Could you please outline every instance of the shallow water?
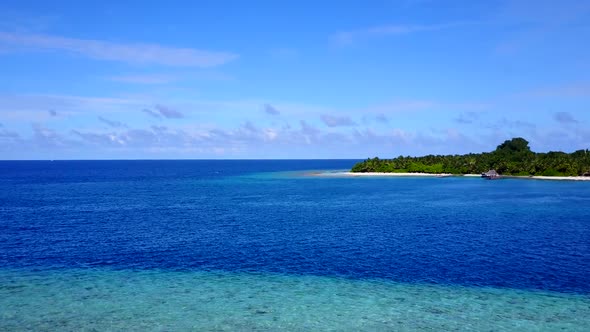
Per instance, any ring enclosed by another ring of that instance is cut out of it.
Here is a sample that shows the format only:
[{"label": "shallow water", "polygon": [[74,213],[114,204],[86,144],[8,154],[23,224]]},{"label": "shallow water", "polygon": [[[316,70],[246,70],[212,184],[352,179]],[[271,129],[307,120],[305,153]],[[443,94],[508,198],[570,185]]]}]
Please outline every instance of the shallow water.
[{"label": "shallow water", "polygon": [[77,330],[118,331],[122,330],[271,331],[282,330],[309,331],[349,331],[370,330],[374,331],[457,330],[490,331],[504,330],[587,331],[590,327],[590,298],[584,296],[502,289],[396,283],[388,281],[353,280],[330,277],[211,272],[123,271],[91,270],[31,272],[0,270],[0,306],[3,310],[0,315],[1,329],[14,331],[35,330]]},{"label": "shallow water", "polygon": [[0,162],[0,330],[188,330],[412,330],[416,329],[447,330],[589,330],[590,259],[590,208],[590,187],[588,183],[514,180],[486,181],[475,178],[347,178],[306,176],[307,170],[348,169],[355,161],[75,161],[67,162]]}]

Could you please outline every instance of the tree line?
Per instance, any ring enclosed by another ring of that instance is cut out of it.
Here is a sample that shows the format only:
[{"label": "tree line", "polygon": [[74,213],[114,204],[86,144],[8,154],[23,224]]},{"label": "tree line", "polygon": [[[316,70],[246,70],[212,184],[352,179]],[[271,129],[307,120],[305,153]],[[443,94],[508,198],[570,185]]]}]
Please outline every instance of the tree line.
[{"label": "tree line", "polygon": [[514,138],[499,145],[495,151],[486,153],[459,155],[430,155],[419,157],[400,156],[393,159],[380,159],[376,157],[356,164],[352,168],[351,172],[383,172],[388,173],[392,172],[427,173],[439,174],[443,173],[458,174],[479,174],[495,168],[499,174],[525,176],[533,175],[554,176],[569,176],[590,175],[590,153],[589,149],[576,151],[572,153],[557,152],[537,153],[530,150],[529,142],[522,138]]}]

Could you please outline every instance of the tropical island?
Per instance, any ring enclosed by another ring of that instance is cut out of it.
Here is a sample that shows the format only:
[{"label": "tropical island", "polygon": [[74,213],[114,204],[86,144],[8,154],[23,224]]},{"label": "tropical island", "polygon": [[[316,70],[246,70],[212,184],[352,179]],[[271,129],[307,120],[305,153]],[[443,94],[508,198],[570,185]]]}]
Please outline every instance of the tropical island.
[{"label": "tropical island", "polygon": [[494,152],[474,153],[462,155],[430,155],[419,157],[401,156],[391,159],[380,159],[376,157],[355,164],[351,170],[352,173],[417,173],[462,175],[471,174],[480,174],[492,169],[503,175],[521,176],[569,177],[582,176],[590,176],[590,153],[588,149],[576,151],[572,153],[556,152],[538,153],[531,151],[528,141],[520,137],[508,140],[498,146]]}]

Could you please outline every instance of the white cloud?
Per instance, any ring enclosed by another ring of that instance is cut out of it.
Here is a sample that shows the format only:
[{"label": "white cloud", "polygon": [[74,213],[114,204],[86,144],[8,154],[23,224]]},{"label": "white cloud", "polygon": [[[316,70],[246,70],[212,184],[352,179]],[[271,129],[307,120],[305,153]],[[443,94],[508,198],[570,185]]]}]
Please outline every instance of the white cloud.
[{"label": "white cloud", "polygon": [[[89,97],[62,95],[16,94],[0,94],[0,115],[5,121],[9,121],[17,123],[42,122],[51,119],[63,119],[70,118],[74,116],[83,116],[87,114],[104,115],[111,113],[128,113],[145,107],[154,103],[151,101],[132,98],[104,97]],[[56,116],[53,116],[51,110],[54,110]]]},{"label": "white cloud", "polygon": [[574,124],[579,122],[569,113],[567,112],[556,112],[553,117],[554,117],[554,120],[562,124]]},{"label": "white cloud", "polygon": [[269,104],[265,104],[264,107],[264,112],[270,115],[280,115],[280,111],[276,108]]},{"label": "white cloud", "polygon": [[116,128],[128,127],[127,126],[127,125],[119,121],[110,120],[105,118],[101,116],[98,117],[99,121],[100,121],[106,124],[111,127]]},{"label": "white cloud", "polygon": [[163,118],[170,119],[180,119],[185,117],[185,115],[179,111],[169,107],[162,105],[159,104],[154,106],[155,110],[148,109],[144,109],[141,111],[151,116],[159,119]]},{"label": "white cloud", "polygon": [[371,27],[339,32],[332,36],[332,40],[338,45],[344,46],[352,44],[360,40],[376,37],[382,37],[404,35],[421,32],[442,30],[462,26],[476,24],[473,22],[455,22],[453,23],[425,25],[415,24],[396,24],[375,26]]},{"label": "white cloud", "polygon": [[134,43],[117,43],[99,40],[70,38],[58,36],[35,34],[0,32],[0,41],[5,45],[45,50],[58,50],[86,56],[95,59],[113,61],[118,61],[136,64],[153,64],[171,66],[214,67],[234,60],[239,56],[234,53],[207,51],[190,48],[169,47],[156,44]]},{"label": "white cloud", "polygon": [[365,109],[360,110],[357,112],[364,113],[372,113],[381,114],[387,116],[396,113],[409,113],[414,112],[431,110],[437,107],[441,107],[441,103],[428,100],[398,100],[369,107]]},{"label": "white cloud", "polygon": [[158,112],[164,117],[170,119],[175,119],[184,118],[184,114],[179,111],[163,105],[156,105],[155,107]]},{"label": "white cloud", "polygon": [[119,76],[114,76],[107,78],[113,81],[126,83],[145,84],[164,84],[173,82],[178,79],[174,77],[169,75],[123,75]]},{"label": "white cloud", "polygon": [[351,126],[355,126],[357,125],[350,117],[346,116],[341,116],[324,114],[320,116],[320,117],[323,123],[329,127]]},{"label": "white cloud", "polygon": [[565,84],[548,87],[544,87],[531,90],[515,94],[514,97],[521,97],[534,99],[545,98],[585,98],[590,97],[590,82],[574,82]]},{"label": "white cloud", "polygon": [[[232,158],[363,158],[376,156],[387,158],[404,155],[449,154],[488,151],[504,140],[515,136],[507,126],[496,128],[487,137],[473,132],[469,134],[453,128],[432,128],[428,130],[409,130],[402,128],[392,128],[383,130],[367,127],[347,128],[334,133],[330,128],[315,127],[302,120],[298,125],[290,126],[277,125],[269,126],[248,121],[232,127],[185,127],[147,126],[136,128],[117,127],[58,129],[50,128],[40,123],[33,124],[33,133],[23,136],[0,127],[0,151],[11,151],[4,158],[38,158],[42,156],[65,156],[69,158],[130,158],[209,158],[214,156]],[[569,151],[587,147],[590,137],[590,131],[583,128],[574,131],[570,130],[534,131],[525,136],[537,145],[537,151],[546,151],[557,147]]]},{"label": "white cloud", "polygon": [[470,112],[464,112],[462,113],[457,117],[453,119],[456,122],[460,124],[471,124],[477,120],[479,119],[479,113],[468,111]]},{"label": "white cloud", "polygon": [[386,123],[389,122],[389,118],[384,114],[382,113],[378,113],[380,114],[375,115],[375,120],[382,123]]},{"label": "white cloud", "polygon": [[157,112],[150,109],[142,109],[142,112],[151,116],[158,119],[161,119],[161,115]]}]

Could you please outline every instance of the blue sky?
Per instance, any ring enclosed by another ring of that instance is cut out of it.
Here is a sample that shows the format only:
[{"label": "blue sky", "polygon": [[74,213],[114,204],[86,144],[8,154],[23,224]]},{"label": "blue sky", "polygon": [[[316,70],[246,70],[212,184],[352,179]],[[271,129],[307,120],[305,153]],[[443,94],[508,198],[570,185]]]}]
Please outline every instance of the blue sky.
[{"label": "blue sky", "polygon": [[347,158],[491,151],[504,140],[518,136],[528,139],[535,151],[563,150],[570,151],[590,147],[590,1],[438,1],[418,0],[378,1],[104,1],[91,3],[76,1],[3,1],[0,9],[0,159]]}]

